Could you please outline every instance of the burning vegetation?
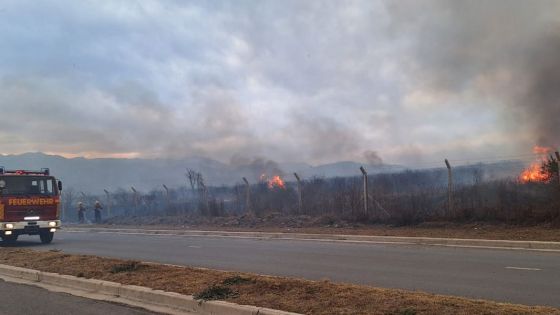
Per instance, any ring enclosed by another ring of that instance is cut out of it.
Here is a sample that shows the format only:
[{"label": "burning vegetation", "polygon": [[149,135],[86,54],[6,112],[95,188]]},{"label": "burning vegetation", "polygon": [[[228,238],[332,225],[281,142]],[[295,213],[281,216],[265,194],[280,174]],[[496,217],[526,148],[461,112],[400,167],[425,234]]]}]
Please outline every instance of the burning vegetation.
[{"label": "burning vegetation", "polygon": [[272,189],[276,187],[278,188],[285,189],[285,184],[280,175],[275,175],[269,178],[266,174],[262,174],[260,178],[262,182],[266,183],[269,189]]},{"label": "burning vegetation", "polygon": [[557,172],[558,162],[551,154],[554,150],[548,147],[535,146],[533,149],[533,152],[538,155],[538,159],[533,162],[525,169],[521,173],[519,176],[519,181],[522,183],[536,182],[540,182],[547,183],[553,180]]},{"label": "burning vegetation", "polygon": [[267,183],[269,188],[271,189],[275,187],[285,189],[285,185],[284,182],[279,175],[276,175],[269,179]]}]

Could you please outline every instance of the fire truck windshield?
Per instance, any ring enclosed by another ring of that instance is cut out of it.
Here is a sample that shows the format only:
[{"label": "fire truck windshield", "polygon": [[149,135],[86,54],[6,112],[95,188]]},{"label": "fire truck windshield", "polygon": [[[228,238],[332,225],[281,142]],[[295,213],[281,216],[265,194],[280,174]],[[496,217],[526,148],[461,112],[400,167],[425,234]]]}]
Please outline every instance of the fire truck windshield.
[{"label": "fire truck windshield", "polygon": [[5,182],[5,186],[2,190],[2,195],[55,195],[55,183],[54,178],[50,177],[36,176],[1,176],[0,180]]}]

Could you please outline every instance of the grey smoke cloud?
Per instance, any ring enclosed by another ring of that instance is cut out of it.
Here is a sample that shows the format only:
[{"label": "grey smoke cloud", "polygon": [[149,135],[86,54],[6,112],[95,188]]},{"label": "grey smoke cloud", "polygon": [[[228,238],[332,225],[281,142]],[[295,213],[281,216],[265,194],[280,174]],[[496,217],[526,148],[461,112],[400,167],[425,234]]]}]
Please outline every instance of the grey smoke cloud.
[{"label": "grey smoke cloud", "polygon": [[[238,1],[192,2],[188,1],[96,2],[54,1],[46,2],[6,1],[0,15],[0,142],[3,153],[38,151],[88,156],[165,157],[206,156],[223,161],[248,156],[243,165],[251,165],[256,173],[274,168],[265,161],[322,163],[349,159],[393,163],[441,160],[441,156],[454,157],[494,155],[497,147],[505,154],[525,153],[529,144],[558,145],[554,130],[559,124],[558,90],[554,89],[558,76],[558,3],[553,1],[401,1],[354,1]],[[512,130],[518,136],[512,141]]]},{"label": "grey smoke cloud", "polygon": [[234,155],[230,160],[230,167],[236,171],[240,171],[247,176],[249,180],[254,181],[258,181],[273,177],[274,176],[281,176],[285,175],[284,171],[280,167],[278,163],[272,160],[261,157],[252,158],[238,155]]},{"label": "grey smoke cloud", "polygon": [[556,87],[560,79],[560,60],[558,56],[560,45],[560,20],[557,15],[560,5],[557,1],[516,1],[494,0],[485,2],[465,1],[434,1],[428,2],[400,1],[388,6],[393,17],[392,31],[410,39],[407,50],[412,58],[406,64],[411,82],[425,90],[451,98],[462,95],[474,102],[484,102],[489,99],[493,106],[503,106],[501,123],[508,124],[512,131],[523,134],[534,144],[549,146],[560,146],[556,129],[560,122],[560,90]]},{"label": "grey smoke cloud", "polygon": [[379,155],[376,151],[368,150],[364,152],[364,156],[365,160],[368,165],[381,165],[383,162],[382,158]]},{"label": "grey smoke cloud", "polygon": [[560,147],[560,141],[559,131],[560,123],[560,89],[557,88],[560,81],[560,58],[557,57],[560,50],[560,25],[556,25],[551,34],[548,34],[538,39],[526,61],[522,66],[520,74],[524,76],[525,82],[524,90],[522,90],[519,99],[514,100],[514,103],[522,109],[524,116],[531,125],[534,133],[537,136],[536,141],[538,145]]}]

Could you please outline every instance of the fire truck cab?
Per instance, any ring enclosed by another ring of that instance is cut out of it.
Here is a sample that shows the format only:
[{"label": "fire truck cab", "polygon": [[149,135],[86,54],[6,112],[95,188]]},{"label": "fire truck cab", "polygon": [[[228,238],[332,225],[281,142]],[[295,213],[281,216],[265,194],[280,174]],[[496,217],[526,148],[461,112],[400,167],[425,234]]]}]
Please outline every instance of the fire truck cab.
[{"label": "fire truck cab", "polygon": [[19,235],[39,235],[42,243],[47,244],[53,240],[54,234],[61,226],[60,215],[60,195],[62,188],[62,183],[50,175],[50,171],[46,168],[39,171],[19,170],[7,170],[0,166],[0,236],[4,242],[15,242]]}]

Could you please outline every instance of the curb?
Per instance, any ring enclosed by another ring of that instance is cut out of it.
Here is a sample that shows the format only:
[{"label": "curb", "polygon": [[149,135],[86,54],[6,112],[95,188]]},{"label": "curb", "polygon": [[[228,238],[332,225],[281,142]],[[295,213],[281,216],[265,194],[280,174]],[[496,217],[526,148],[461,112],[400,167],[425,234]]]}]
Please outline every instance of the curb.
[{"label": "curb", "polygon": [[56,287],[86,292],[106,296],[111,300],[115,298],[119,298],[119,302],[136,306],[140,303],[144,305],[152,306],[161,309],[163,308],[168,309],[170,314],[176,314],[176,312],[207,315],[300,315],[300,314],[265,308],[253,306],[242,305],[221,301],[206,301],[202,303],[190,296],[143,287],[93,279],[86,279],[73,276],[52,273],[0,264],[0,276],[28,281],[37,284],[39,283]]},{"label": "curb", "polygon": [[123,233],[136,234],[146,234],[201,237],[202,236],[248,238],[290,240],[325,241],[355,242],[360,243],[387,243],[415,245],[449,246],[460,247],[475,247],[500,249],[518,249],[555,252],[560,250],[560,242],[536,241],[495,240],[481,239],[434,238],[428,237],[410,237],[388,236],[349,235],[327,234],[286,233],[278,232],[241,232],[219,231],[189,230],[162,230],[128,229],[90,228],[67,227],[64,231],[73,232]]}]

